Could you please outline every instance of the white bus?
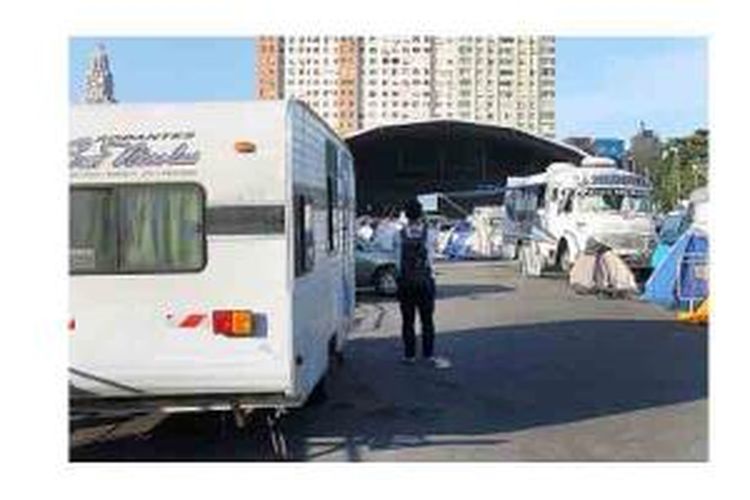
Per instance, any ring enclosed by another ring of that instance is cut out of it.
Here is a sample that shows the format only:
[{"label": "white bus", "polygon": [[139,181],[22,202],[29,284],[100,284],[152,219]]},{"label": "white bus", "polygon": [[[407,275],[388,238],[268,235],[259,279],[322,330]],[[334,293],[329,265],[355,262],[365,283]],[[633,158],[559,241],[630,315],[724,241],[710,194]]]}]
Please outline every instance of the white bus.
[{"label": "white bus", "polygon": [[353,240],[355,206],[353,160],[344,142],[308,107],[298,101],[258,101],[237,103],[79,105],[72,109],[69,151],[70,193],[70,278],[69,371],[72,408],[159,406],[164,411],[241,408],[281,408],[301,405],[324,378],[332,358],[340,353],[353,321],[355,295]]},{"label": "white bus", "polygon": [[567,271],[587,245],[597,242],[608,246],[632,268],[646,268],[656,241],[650,185],[645,177],[615,167],[614,162],[606,158],[586,157],[580,166],[567,163],[553,163],[542,173],[526,177],[508,177],[504,204],[509,217],[513,220],[517,241],[525,238],[533,241],[541,260],[542,267],[555,267]]}]

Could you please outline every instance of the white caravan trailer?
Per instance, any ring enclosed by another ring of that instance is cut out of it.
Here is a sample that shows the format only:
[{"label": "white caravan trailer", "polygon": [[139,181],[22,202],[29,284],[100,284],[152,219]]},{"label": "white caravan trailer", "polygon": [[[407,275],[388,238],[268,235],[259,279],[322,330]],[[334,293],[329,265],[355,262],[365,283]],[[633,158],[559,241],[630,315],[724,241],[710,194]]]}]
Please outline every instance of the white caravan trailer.
[{"label": "white caravan trailer", "polygon": [[72,408],[159,406],[164,411],[241,408],[281,408],[301,405],[324,376],[332,357],[340,352],[353,321],[355,280],[352,241],[355,208],[353,162],[345,143],[309,108],[298,101],[256,101],[236,103],[77,106],[72,109],[69,150],[70,190],[70,376]]},{"label": "white caravan trailer", "polygon": [[525,177],[508,177],[505,205],[509,215],[516,222],[515,227],[518,239],[526,237],[535,243],[543,267],[556,267],[567,270],[587,245],[596,242],[609,246],[633,268],[644,268],[648,266],[650,254],[655,245],[656,239],[651,198],[651,187],[645,177],[615,167],[614,162],[606,158],[586,157],[580,166],[568,163],[553,163],[543,173]]}]

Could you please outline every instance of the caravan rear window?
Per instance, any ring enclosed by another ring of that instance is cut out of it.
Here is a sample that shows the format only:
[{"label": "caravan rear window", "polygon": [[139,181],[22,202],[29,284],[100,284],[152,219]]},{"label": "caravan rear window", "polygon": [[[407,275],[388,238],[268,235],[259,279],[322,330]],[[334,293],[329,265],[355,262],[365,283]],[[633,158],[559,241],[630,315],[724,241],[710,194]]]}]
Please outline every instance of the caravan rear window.
[{"label": "caravan rear window", "polygon": [[98,187],[77,187],[72,189],[70,195],[70,271],[74,274],[158,273],[199,271],[204,267],[206,258],[204,225],[203,221],[205,199],[203,190],[196,184],[159,184]]}]

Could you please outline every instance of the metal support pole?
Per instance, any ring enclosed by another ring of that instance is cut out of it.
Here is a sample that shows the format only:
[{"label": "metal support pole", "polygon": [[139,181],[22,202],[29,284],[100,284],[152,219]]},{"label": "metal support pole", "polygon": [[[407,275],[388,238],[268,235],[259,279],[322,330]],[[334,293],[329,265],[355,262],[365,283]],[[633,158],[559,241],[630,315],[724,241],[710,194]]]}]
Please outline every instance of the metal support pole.
[{"label": "metal support pole", "polygon": [[486,169],[487,165],[486,142],[482,139],[480,150],[481,177],[483,182],[487,180],[487,173]]},{"label": "metal support pole", "polygon": [[455,208],[467,217],[469,214],[465,209],[445,195],[439,193],[440,198],[441,198],[445,200]]}]

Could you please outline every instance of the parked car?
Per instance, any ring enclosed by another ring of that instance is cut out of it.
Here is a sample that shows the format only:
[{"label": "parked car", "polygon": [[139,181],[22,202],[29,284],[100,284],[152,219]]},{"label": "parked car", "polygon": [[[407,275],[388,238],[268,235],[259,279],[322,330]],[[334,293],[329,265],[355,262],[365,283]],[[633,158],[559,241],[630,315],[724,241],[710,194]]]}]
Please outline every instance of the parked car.
[{"label": "parked car", "polygon": [[394,252],[385,251],[371,243],[358,239],[355,248],[355,260],[356,282],[357,288],[361,287],[374,288],[378,294],[386,296],[392,296],[396,294],[397,288],[396,276],[397,274],[395,256]]}]

